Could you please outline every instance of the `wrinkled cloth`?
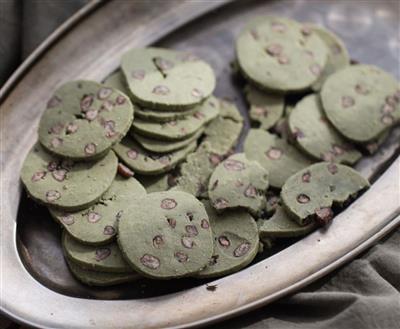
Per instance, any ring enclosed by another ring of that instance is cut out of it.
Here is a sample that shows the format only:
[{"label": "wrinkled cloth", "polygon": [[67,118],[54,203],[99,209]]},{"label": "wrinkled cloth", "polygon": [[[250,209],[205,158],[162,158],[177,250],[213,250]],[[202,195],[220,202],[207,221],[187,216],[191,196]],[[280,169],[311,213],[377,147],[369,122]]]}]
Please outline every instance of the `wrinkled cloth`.
[{"label": "wrinkled cloth", "polygon": [[[396,228],[388,237],[348,264],[291,296],[283,298],[270,305],[210,327],[214,329],[233,329],[238,328],[259,329],[263,328],[282,329],[400,329],[400,229]],[[39,43],[64,21],[85,4],[88,0],[0,0],[0,86],[4,83],[21,62],[25,58],[36,48]],[[0,328],[18,328],[6,319],[0,317]]]}]

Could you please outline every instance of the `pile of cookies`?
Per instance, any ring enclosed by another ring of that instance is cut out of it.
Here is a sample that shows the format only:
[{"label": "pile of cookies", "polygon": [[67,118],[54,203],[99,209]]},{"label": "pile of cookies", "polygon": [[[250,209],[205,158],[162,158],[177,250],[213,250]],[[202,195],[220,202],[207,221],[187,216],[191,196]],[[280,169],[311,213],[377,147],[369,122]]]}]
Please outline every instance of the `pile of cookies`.
[{"label": "pile of cookies", "polygon": [[213,95],[216,79],[210,65],[192,54],[161,48],[132,49],[122,57],[121,67],[101,84],[93,81],[72,81],[61,86],[50,99],[39,125],[39,141],[28,154],[21,172],[21,179],[30,197],[49,208],[50,216],[63,227],[62,244],[66,260],[72,273],[81,281],[90,285],[109,285],[136,280],[140,278],[167,279],[184,277],[207,278],[233,273],[248,265],[263,246],[271,246],[277,239],[302,236],[329,222],[335,214],[369,186],[368,182],[350,167],[361,158],[363,152],[374,152],[400,117],[398,83],[386,73],[372,66],[351,65],[347,51],[338,37],[322,28],[276,17],[262,17],[254,20],[243,29],[236,42],[237,67],[247,82],[244,90],[253,127],[246,135],[243,154],[234,152],[245,121],[234,104]]}]

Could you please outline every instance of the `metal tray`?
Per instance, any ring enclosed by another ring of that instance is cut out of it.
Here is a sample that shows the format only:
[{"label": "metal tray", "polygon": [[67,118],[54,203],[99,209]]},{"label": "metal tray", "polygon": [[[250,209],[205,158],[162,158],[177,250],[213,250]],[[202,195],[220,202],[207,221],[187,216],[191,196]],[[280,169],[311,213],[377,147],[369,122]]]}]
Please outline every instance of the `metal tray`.
[{"label": "metal tray", "polygon": [[[290,240],[278,250],[258,256],[253,265],[237,273],[212,282],[189,279],[172,281],[167,283],[144,280],[135,283],[108,288],[92,288],[82,285],[71,276],[64,262],[60,246],[60,229],[50,218],[45,208],[36,205],[21,192],[19,173],[23,159],[37,137],[36,132],[39,117],[49,96],[61,84],[69,80],[80,78],[101,80],[118,67],[121,54],[132,47],[154,44],[192,51],[210,62],[218,75],[217,96],[233,99],[243,113],[247,111],[240,92],[243,82],[231,75],[230,63],[234,58],[233,40],[245,22],[253,16],[263,14],[276,14],[324,24],[342,36],[354,59],[377,65],[400,77],[398,55],[400,47],[396,34],[399,19],[395,3],[391,1],[292,1],[205,1],[201,2],[170,0],[166,1],[125,1],[93,2],[85,7],[46,40],[0,90],[1,112],[0,241],[1,311],[19,321],[42,328],[150,328],[173,327],[187,328],[217,321],[256,308],[307,285],[350,259],[379,239],[400,223],[400,160],[397,156],[400,143],[400,128],[395,128],[384,145],[376,155],[365,158],[356,165],[364,176],[376,181],[370,190],[337,217],[328,230],[320,230],[298,241]],[[217,289],[206,289],[211,284]]]}]

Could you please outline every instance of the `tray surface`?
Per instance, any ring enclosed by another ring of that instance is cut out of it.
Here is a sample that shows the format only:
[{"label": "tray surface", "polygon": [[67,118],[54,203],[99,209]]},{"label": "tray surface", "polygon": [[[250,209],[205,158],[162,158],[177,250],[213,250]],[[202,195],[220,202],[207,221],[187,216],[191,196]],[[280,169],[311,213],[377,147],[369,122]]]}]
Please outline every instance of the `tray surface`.
[{"label": "tray surface", "polygon": [[[195,12],[207,11],[206,5],[194,5],[189,2],[175,8],[174,16],[172,1],[165,7],[166,11],[147,35],[140,34],[145,25],[131,26],[137,32],[130,36],[127,20],[140,12],[149,15],[148,22],[157,17],[157,9],[144,4],[135,5],[126,1],[116,1],[108,3],[98,9],[44,56],[44,60],[53,65],[61,45],[73,44],[73,40],[86,41],[101,31],[105,44],[111,45],[91,66],[83,68],[104,45],[94,42],[92,50],[87,49],[88,55],[77,54],[81,61],[72,61],[68,65],[74,66],[73,72],[57,76],[51,89],[42,89],[36,99],[31,113],[25,113],[23,120],[27,133],[20,141],[22,145],[12,153],[17,168],[19,168],[25,155],[36,136],[37,121],[44,104],[56,86],[65,81],[76,78],[92,78],[100,81],[118,66],[121,54],[131,47],[147,45],[154,41],[160,46],[191,51],[208,61],[213,67],[218,77],[216,95],[234,100],[244,115],[247,111],[241,91],[244,81],[232,75],[230,65],[234,57],[234,40],[244,23],[252,17],[262,14],[274,14],[291,17],[303,21],[310,21],[322,24],[336,32],[343,38],[352,56],[362,62],[377,65],[394,74],[399,79],[400,73],[397,55],[400,48],[396,35],[397,25],[393,1],[364,2],[362,7],[355,1],[342,1],[330,2],[322,1],[248,1],[229,4],[199,18],[159,40],[160,28],[173,29],[178,23],[175,15],[181,13],[196,16]],[[168,305],[178,305],[177,295],[188,303],[195,294],[184,297],[188,288],[197,287],[210,294],[203,286],[209,281],[189,279],[174,280],[167,283],[147,280],[108,288],[95,288],[82,285],[71,276],[63,259],[60,244],[60,228],[50,217],[46,209],[35,204],[23,193],[18,208],[11,209],[10,213],[17,213],[17,245],[19,254],[26,269],[41,285],[66,296],[78,297],[83,301],[91,299],[116,300],[133,299],[151,304],[149,297]],[[399,210],[396,199],[400,193],[392,177],[398,177],[399,160],[397,160],[381,180],[358,202],[351,206],[341,217],[346,218],[359,215],[359,208],[368,201],[376,200],[372,193],[378,193],[382,187],[393,192],[393,196],[381,200],[391,207],[386,214],[379,213],[379,209],[364,209],[368,216],[377,216],[376,222],[371,222],[356,239],[347,245],[348,249],[336,250],[336,255],[330,255],[331,259],[347,253],[378,232],[398,214]],[[400,143],[400,128],[396,127],[380,151],[376,155],[364,158],[357,166],[364,176],[375,180],[397,156]],[[267,295],[265,289],[264,294],[255,293],[239,297],[233,294],[232,307],[216,307],[215,313],[198,308],[196,313],[184,312],[173,323],[158,319],[162,325],[187,325],[189,321],[201,321],[194,324],[215,320],[232,308],[245,305],[249,307]],[[263,259],[293,244],[296,240],[287,240],[279,248],[258,256],[255,261],[256,265],[237,274],[210,284],[216,284],[222,290],[232,282],[239,287],[246,282],[246,276],[255,279],[259,270],[267,265]],[[318,240],[321,234],[327,241],[344,227],[336,224],[326,232],[319,231],[266,261],[273,265],[275,260],[284,257],[285,253],[291,256],[304,251]],[[332,263],[321,255],[316,259],[320,269]],[[278,293],[293,284],[288,277],[274,293]],[[18,95],[18,88],[5,103],[9,108]],[[51,326],[48,319],[38,320],[34,313],[32,316],[44,326]],[[247,119],[238,150],[240,150],[243,137],[249,126]],[[221,303],[223,295],[215,294],[215,304]],[[88,32],[79,39],[76,34],[86,28]],[[150,321],[143,324],[144,328],[158,326]],[[98,327],[106,327],[110,324],[102,319]],[[288,268],[293,266],[293,257],[288,257]],[[11,181],[17,181],[18,175],[6,177]],[[318,272],[310,265],[310,275]],[[49,67],[42,72],[52,75]],[[10,140],[5,138],[5,145],[10,145]],[[269,291],[269,296],[273,299],[273,291]],[[107,32],[107,27],[112,25],[112,30]],[[41,72],[35,71],[36,79]],[[2,164],[6,173],[7,165]],[[119,304],[129,308],[129,304]],[[35,93],[34,87],[29,93]],[[176,293],[171,296],[164,296],[171,293]],[[2,308],[6,303],[2,299]],[[374,48],[367,47],[373,43]]]}]

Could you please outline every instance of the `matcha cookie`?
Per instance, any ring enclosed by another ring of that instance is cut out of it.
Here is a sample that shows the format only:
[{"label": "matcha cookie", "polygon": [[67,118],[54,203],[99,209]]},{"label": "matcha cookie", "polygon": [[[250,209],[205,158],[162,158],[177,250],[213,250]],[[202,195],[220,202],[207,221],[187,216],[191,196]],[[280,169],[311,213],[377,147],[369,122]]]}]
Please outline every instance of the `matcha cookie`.
[{"label": "matcha cookie", "polygon": [[295,173],[304,168],[310,165],[312,161],[303,155],[295,148],[282,139],[277,136],[260,129],[250,129],[244,144],[244,151],[248,159],[256,161],[269,172],[269,183],[272,187],[281,188],[287,179]]},{"label": "matcha cookie", "polygon": [[94,162],[75,162],[71,160],[61,159],[46,152],[38,142],[31,150],[25,160],[21,172],[21,179],[30,196],[37,202],[68,211],[71,211],[85,208],[96,202],[110,186],[116,174],[118,161],[114,153],[111,151],[103,158]]},{"label": "matcha cookie", "polygon": [[84,269],[77,265],[67,259],[66,261],[71,272],[77,280],[81,281],[81,282],[90,286],[110,286],[123,283],[135,281],[139,279],[140,277],[136,272],[128,273],[115,273],[101,272],[89,270]]},{"label": "matcha cookie", "polygon": [[174,168],[179,163],[185,159],[188,154],[195,150],[196,146],[196,141],[179,150],[169,153],[160,154],[148,151],[142,148],[139,144],[129,137],[126,137],[118,144],[114,146],[114,150],[118,157],[131,169],[136,173],[144,175],[155,175],[167,172]]},{"label": "matcha cookie", "polygon": [[216,82],[213,70],[208,64],[192,55],[177,51],[159,48],[139,48],[131,50],[124,55],[122,59],[121,67],[129,88],[136,102],[142,106],[154,109],[167,110],[184,110],[192,107],[200,103],[212,94],[215,87]]},{"label": "matcha cookie", "polygon": [[132,135],[137,142],[145,149],[152,152],[159,153],[169,153],[181,149],[195,141],[201,136],[205,129],[200,128],[195,134],[186,139],[175,141],[164,141],[145,137],[135,133],[132,133]]},{"label": "matcha cookie", "polygon": [[220,155],[225,155],[232,151],[236,145],[239,139],[243,126],[243,122],[236,122],[230,119],[225,119],[221,117],[217,117],[205,128],[203,141],[210,143],[212,150],[216,153]]},{"label": "matcha cookie", "polygon": [[236,41],[236,55],[240,69],[245,78],[262,89],[281,93],[300,92],[309,89],[320,77],[328,59],[328,49],[318,35],[306,26],[289,19],[269,16],[256,18],[246,26]]},{"label": "matcha cookie", "polygon": [[215,105],[216,103],[219,109],[219,116],[225,119],[230,119],[234,121],[239,123],[244,121],[243,117],[234,103],[228,100],[224,99],[221,99],[215,98],[212,100]]},{"label": "matcha cookie", "polygon": [[116,89],[105,86],[92,81],[79,80],[66,83],[58,89],[48,103],[47,108],[42,117],[39,124],[39,141],[47,150],[59,156],[77,160],[98,158],[105,155],[112,146],[120,141],[130,128],[133,118],[133,106],[128,97]]},{"label": "matcha cookie", "polygon": [[364,144],[360,144],[361,149],[365,151],[368,154],[372,155],[376,153],[379,149],[380,147],[386,140],[390,134],[390,128],[382,133],[374,140]]},{"label": "matcha cookie", "polygon": [[301,225],[307,224],[310,220],[314,220],[321,224],[325,224],[333,218],[332,206],[342,206],[347,201],[351,200],[356,194],[369,187],[368,181],[352,168],[343,165],[323,162],[312,165],[300,171],[289,178],[282,187],[281,196],[286,211]]},{"label": "matcha cookie", "polygon": [[219,164],[211,175],[208,188],[210,201],[215,209],[220,210],[239,207],[248,209],[253,213],[259,213],[265,205],[265,199],[264,194],[268,187],[268,172],[256,162],[248,160],[243,152],[231,156]]},{"label": "matcha cookie", "polygon": [[169,279],[192,275],[205,267],[212,255],[213,249],[212,235],[209,220],[203,205],[192,195],[177,191],[169,191],[149,194],[140,201],[130,205],[129,212],[129,219],[120,221],[118,229],[118,242],[123,253],[128,262],[138,272],[153,279]]},{"label": "matcha cookie", "polygon": [[258,227],[251,215],[244,210],[230,210],[220,215],[213,208],[208,201],[203,201],[210,220],[214,241],[214,252],[208,263],[207,267],[195,276],[201,278],[217,277],[236,272],[245,267],[254,259],[258,251],[259,247]]},{"label": "matcha cookie", "polygon": [[330,76],[323,85],[321,92],[322,105],[329,120],[345,137],[355,142],[362,143],[366,143],[375,139],[386,130],[398,122],[400,118],[400,91],[398,82],[389,74],[376,67],[367,65],[354,65],[337,72]]},{"label": "matcha cookie", "polygon": [[309,155],[317,159],[330,162],[335,162],[349,164],[353,164],[361,158],[361,153],[352,145],[347,142],[336,130],[327,119],[324,113],[318,96],[314,94],[310,94],[299,101],[294,109],[291,113],[288,120],[290,132],[295,139],[300,148],[304,150]]},{"label": "matcha cookie", "polygon": [[133,122],[132,131],[145,136],[156,139],[171,141],[186,139],[198,132],[201,128],[217,116],[219,112],[218,108],[209,104],[208,100],[200,106],[198,111],[191,115],[182,119],[163,123],[147,121],[137,119]]},{"label": "matcha cookie", "polygon": [[316,222],[312,221],[305,225],[306,226],[301,226],[289,216],[286,212],[282,206],[278,206],[275,212],[272,217],[266,220],[262,220],[259,227],[259,231],[260,237],[265,238],[284,238],[297,237],[306,235],[314,230],[317,226]]},{"label": "matcha cookie", "polygon": [[250,106],[249,115],[251,120],[259,124],[259,128],[267,130],[274,126],[283,115],[284,109],[284,98],[281,96],[268,93],[261,91],[250,85],[247,85],[244,90],[246,97],[247,101]]},{"label": "matcha cookie", "polygon": [[[109,87],[114,88],[120,91],[131,98],[131,94],[126,84],[126,82],[121,70],[117,71],[106,78],[103,83],[104,85]],[[136,111],[135,112],[136,115]]]},{"label": "matcha cookie", "polygon": [[117,231],[117,222],[122,213],[130,202],[134,202],[137,198],[146,194],[144,187],[134,178],[127,179],[117,175],[110,187],[102,196],[98,202],[90,207],[77,212],[67,212],[49,208],[51,215],[63,226],[65,230],[77,240],[85,244],[98,245],[108,243],[114,239]]},{"label": "matcha cookie", "polygon": [[198,197],[202,196],[207,193],[209,179],[216,166],[217,166],[222,159],[220,155],[216,154],[212,151],[211,146],[208,142],[203,142],[195,152],[189,155],[184,163],[182,163],[180,171],[181,175],[177,178],[176,185],[173,190],[178,190],[186,192]]},{"label": "matcha cookie", "polygon": [[319,91],[327,78],[332,74],[350,65],[350,58],[347,50],[342,40],[338,36],[324,28],[319,26],[307,24],[308,28],[318,35],[327,47],[328,51],[328,58],[326,66],[325,66],[319,79],[312,86],[313,91]]},{"label": "matcha cookie", "polygon": [[133,272],[132,268],[127,264],[123,258],[117,243],[113,242],[103,246],[91,246],[80,243],[64,231],[62,238],[62,245],[65,256],[72,262],[84,269],[105,272],[128,273]]},{"label": "matcha cookie", "polygon": [[178,175],[175,171],[171,171],[169,172],[164,174],[152,176],[135,176],[141,183],[145,188],[146,189],[147,193],[160,192],[166,191],[175,186]]}]

